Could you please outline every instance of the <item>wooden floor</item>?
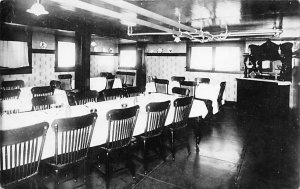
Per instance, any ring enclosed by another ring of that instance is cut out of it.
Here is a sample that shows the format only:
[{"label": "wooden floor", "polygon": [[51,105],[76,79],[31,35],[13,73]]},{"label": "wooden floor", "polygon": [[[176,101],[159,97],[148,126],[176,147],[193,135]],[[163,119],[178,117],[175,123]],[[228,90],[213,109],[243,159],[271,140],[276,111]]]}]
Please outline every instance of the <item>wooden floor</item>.
[{"label": "wooden floor", "polygon": [[[202,135],[199,154],[193,147],[191,155],[187,156],[187,150],[184,148],[177,152],[175,161],[172,161],[168,152],[166,163],[159,159],[150,164],[150,173],[146,175],[143,174],[143,168],[141,163],[135,161],[137,176],[134,182],[128,170],[115,174],[111,182],[110,188],[167,188],[187,188],[191,189],[196,188],[209,188],[218,189],[222,188],[263,189],[295,189],[299,187],[300,150],[299,145],[299,132],[294,123],[290,118],[283,118],[275,117],[269,120],[247,115],[243,112],[239,112],[234,106],[225,106],[223,113],[209,125],[201,125]],[[60,184],[60,188],[105,188],[105,183],[103,178],[95,169],[91,169],[88,178],[88,186],[82,186],[82,181],[81,177],[77,182],[70,180]],[[46,188],[53,188],[53,176],[46,176],[42,178]],[[194,147],[195,143],[192,130],[190,128],[190,144]]]}]

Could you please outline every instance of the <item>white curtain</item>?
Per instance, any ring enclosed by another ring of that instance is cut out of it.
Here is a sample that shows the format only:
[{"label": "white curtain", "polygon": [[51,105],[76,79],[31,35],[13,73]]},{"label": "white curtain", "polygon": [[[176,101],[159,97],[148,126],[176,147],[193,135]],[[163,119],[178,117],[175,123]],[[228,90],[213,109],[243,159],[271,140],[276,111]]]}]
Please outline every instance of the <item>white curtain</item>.
[{"label": "white curtain", "polygon": [[28,55],[28,49],[27,42],[7,41],[0,41],[0,65],[1,67],[16,68],[22,67],[29,66]]}]

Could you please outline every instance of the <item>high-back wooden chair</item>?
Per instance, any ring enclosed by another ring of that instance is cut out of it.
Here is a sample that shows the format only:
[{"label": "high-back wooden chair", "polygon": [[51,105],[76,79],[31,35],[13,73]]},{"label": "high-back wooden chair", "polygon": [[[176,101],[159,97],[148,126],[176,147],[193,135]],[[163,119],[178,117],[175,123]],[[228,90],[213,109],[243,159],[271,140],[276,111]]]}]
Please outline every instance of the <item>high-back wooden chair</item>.
[{"label": "high-back wooden chair", "polygon": [[189,144],[187,132],[182,130],[187,127],[189,115],[190,113],[193,101],[193,95],[189,97],[179,98],[174,101],[174,106],[175,108],[173,120],[172,124],[168,126],[170,133],[171,138],[170,139],[171,147],[172,159],[175,160],[175,140],[176,140],[180,139],[178,134],[177,137],[179,138],[174,138],[176,132],[185,136],[181,142],[186,145],[188,152],[189,155],[190,153],[190,146]]},{"label": "high-back wooden chair", "polygon": [[1,187],[6,188],[14,188],[15,186],[23,181],[33,178],[38,173],[40,161],[42,156],[46,134],[49,126],[48,122],[42,122],[29,126],[21,128],[8,130],[0,130],[0,147],[1,145],[0,154],[0,177]]},{"label": "high-back wooden chair", "polygon": [[51,126],[54,131],[55,135],[54,148],[55,146],[55,154],[53,159],[46,163],[54,168],[56,175],[55,188],[57,188],[59,183],[58,175],[59,171],[69,166],[77,164],[83,162],[84,164],[84,183],[85,181],[85,163],[90,145],[91,140],[93,133],[95,124],[97,117],[97,113],[90,113],[82,116],[57,119],[53,121]]},{"label": "high-back wooden chair", "polygon": [[1,99],[3,100],[18,99],[21,91],[20,89],[15,89],[11,90],[2,90],[1,93]]},{"label": "high-back wooden chair", "polygon": [[61,82],[57,80],[51,80],[50,82],[50,86],[54,89],[61,89]]},{"label": "high-back wooden chair", "polygon": [[173,87],[172,89],[172,93],[175,94],[176,94],[184,96],[189,96],[189,89],[187,88]]},{"label": "high-back wooden chair", "polygon": [[181,83],[180,81],[180,86],[181,88],[185,88],[189,89],[189,95],[194,97],[195,96],[195,92],[197,84],[195,81],[182,81]]},{"label": "high-back wooden chair", "polygon": [[106,76],[106,85],[105,89],[112,89],[115,79],[115,76],[113,75],[110,75]]},{"label": "high-back wooden chair", "polygon": [[58,104],[57,100],[55,96],[39,96],[37,97],[33,97],[32,100],[32,106],[33,111],[48,110],[46,109],[58,108],[62,107],[62,104]]},{"label": "high-back wooden chair", "polygon": [[183,76],[172,76],[171,79],[171,81],[175,81],[180,82],[185,80],[185,77]]},{"label": "high-back wooden chair", "polygon": [[64,90],[72,90],[72,75],[70,74],[62,74],[58,75],[58,77],[59,81],[60,79],[61,85],[61,89]]},{"label": "high-back wooden chair", "polygon": [[108,130],[106,143],[102,146],[99,147],[105,155],[105,172],[106,188],[109,188],[109,182],[111,173],[110,172],[110,166],[111,156],[113,152],[121,150],[125,153],[126,157],[124,158],[119,158],[119,160],[126,160],[129,169],[134,179],[135,174],[134,171],[134,166],[132,163],[132,159],[129,147],[130,147],[133,133],[138,115],[139,111],[139,106],[138,105],[128,108],[118,109],[114,109],[107,112],[106,117],[108,121]]},{"label": "high-back wooden chair", "polygon": [[2,89],[2,90],[6,90],[19,89],[24,87],[24,81],[22,80],[14,80],[10,81],[2,81],[1,85]]},{"label": "high-back wooden chair", "polygon": [[50,86],[40,86],[38,87],[32,87],[31,92],[33,96],[33,97],[44,96],[52,96],[54,93],[54,88],[53,88]]},{"label": "high-back wooden chair", "polygon": [[161,93],[169,94],[168,93],[169,80],[163,79],[154,79],[156,90],[156,92]]},{"label": "high-back wooden chair", "polygon": [[225,90],[226,84],[226,82],[221,82],[220,85],[220,89],[217,100],[219,109],[220,110],[222,106],[223,95]]},{"label": "high-back wooden chair", "polygon": [[109,100],[113,100],[117,98],[122,98],[124,96],[124,92],[123,89],[119,88],[114,88],[116,89],[109,89],[103,90],[103,94],[105,101]]},{"label": "high-back wooden chair", "polygon": [[[160,155],[163,160],[165,160],[163,153],[164,148],[163,145],[162,137],[161,137],[170,106],[170,101],[167,101],[163,102],[155,102],[147,104],[146,107],[147,117],[146,122],[146,126],[143,134],[138,137],[139,141],[143,144],[143,159],[144,173],[147,174],[147,165],[149,160],[148,155],[148,151],[151,146],[150,147],[150,142],[156,142],[159,144],[160,150]],[[153,146],[151,147],[155,147],[157,146]]]},{"label": "high-back wooden chair", "polygon": [[75,93],[76,103],[77,105],[81,105],[85,104],[89,102],[97,102],[98,100],[99,93],[95,90],[90,90],[88,91],[81,91],[77,93]]}]

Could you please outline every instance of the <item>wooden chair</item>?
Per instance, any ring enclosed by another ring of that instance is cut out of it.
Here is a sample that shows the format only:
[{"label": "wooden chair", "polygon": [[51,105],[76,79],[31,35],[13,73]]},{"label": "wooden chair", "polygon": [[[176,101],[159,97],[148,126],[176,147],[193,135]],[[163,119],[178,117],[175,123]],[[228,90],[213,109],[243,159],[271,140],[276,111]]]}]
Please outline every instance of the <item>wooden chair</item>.
[{"label": "wooden chair", "polygon": [[18,99],[21,91],[20,89],[15,89],[11,90],[2,90],[1,93],[1,99],[3,100]]},{"label": "wooden chair", "polygon": [[115,76],[113,75],[108,75],[106,78],[106,85],[105,89],[112,89],[115,79]]},{"label": "wooden chair", "polygon": [[171,79],[171,81],[175,81],[180,82],[185,80],[185,77],[179,76],[172,76]]},{"label": "wooden chair", "polygon": [[185,88],[189,89],[190,93],[189,91],[189,95],[194,97],[195,96],[195,92],[197,84],[196,82],[192,81],[182,81],[181,83],[180,81],[180,86],[181,88]]},{"label": "wooden chair", "polygon": [[184,96],[189,96],[189,89],[185,88],[175,87],[172,88],[172,93],[175,94],[181,95]]},{"label": "wooden chair", "polygon": [[72,167],[77,164],[80,165],[82,162],[84,167],[83,169],[84,179],[84,184],[86,180],[86,173],[85,160],[86,160],[90,144],[94,129],[96,118],[97,120],[97,113],[91,113],[89,114],[77,117],[73,117],[58,119],[54,120],[51,126],[54,131],[55,135],[54,148],[55,146],[55,153],[54,158],[50,159],[46,164],[51,169],[55,171],[55,188],[58,188],[59,182],[59,173],[62,169],[66,169]]},{"label": "wooden chair", "polygon": [[100,77],[104,77],[111,76],[113,74],[109,72],[100,72]]},{"label": "wooden chair", "polygon": [[163,93],[168,94],[168,90],[169,80],[163,79],[154,79],[156,90],[156,92],[161,93]]},{"label": "wooden chair", "polygon": [[54,93],[54,88],[53,88],[50,86],[42,86],[38,87],[33,87],[31,90],[31,94],[32,92],[33,97],[44,96],[52,96]]},{"label": "wooden chair", "polygon": [[61,82],[57,80],[51,80],[50,82],[50,86],[54,89],[61,89]]},{"label": "wooden chair", "polygon": [[127,87],[126,86],[125,91],[127,97],[132,97],[137,96],[141,93],[141,89],[138,87]]},{"label": "wooden chair", "polygon": [[197,84],[202,83],[210,84],[208,83],[210,83],[210,78],[201,78],[197,77],[196,76],[195,81]]},{"label": "wooden chair", "polygon": [[64,90],[72,90],[72,75],[70,74],[62,74],[58,75],[58,77],[59,81],[60,79],[61,85],[61,89]]},{"label": "wooden chair", "polygon": [[[106,188],[109,188],[109,183],[111,176],[111,172],[113,172],[110,166],[112,161],[118,159],[116,160],[122,161],[126,160],[128,167],[134,179],[135,179],[135,175],[134,164],[132,163],[131,150],[131,145],[132,137],[136,122],[139,111],[139,105],[133,107],[120,109],[114,109],[109,111],[106,115],[108,122],[108,130],[106,143],[100,147],[99,152],[99,163],[96,168],[105,176],[106,184]],[[105,163],[105,173],[100,168],[100,163]],[[116,155],[117,152],[122,152],[113,158],[114,153]]]},{"label": "wooden chair", "polygon": [[59,108],[63,106],[62,105],[57,103],[57,100],[55,96],[39,96],[37,97],[33,97],[32,100],[33,111],[37,111],[49,109],[55,108]]},{"label": "wooden chair", "polygon": [[188,139],[188,134],[186,130],[185,130],[187,126],[189,116],[193,101],[193,97],[191,95],[190,97],[180,98],[179,98],[174,101],[174,105],[175,109],[174,116],[172,124],[167,127],[169,131],[170,137],[170,142],[171,148],[172,158],[173,162],[175,159],[175,140],[179,140],[180,135],[185,135],[181,141],[184,145],[186,145],[188,152],[189,155],[190,153],[190,147]]},{"label": "wooden chair", "polygon": [[162,133],[169,110],[170,106],[170,101],[167,101],[163,102],[156,102],[147,104],[146,109],[147,114],[146,125],[144,132],[144,133],[137,137],[138,141],[142,144],[144,173],[145,174],[147,174],[147,166],[149,159],[148,151],[150,147],[157,147],[150,144],[153,144],[158,143],[160,148],[160,155],[163,160],[165,160],[164,153],[163,155],[164,149],[163,144]]},{"label": "wooden chair", "polygon": [[103,94],[105,101],[109,100],[113,100],[117,98],[122,98],[124,96],[124,92],[123,89],[119,88],[114,88],[116,89],[109,89],[103,90]]},{"label": "wooden chair", "polygon": [[226,84],[226,82],[221,82],[220,85],[220,89],[217,100],[219,109],[219,111],[222,106],[223,95],[225,90]]},{"label": "wooden chair", "polygon": [[70,91],[66,91],[68,102],[70,106],[74,106],[77,105],[75,94],[74,92]]},{"label": "wooden chair", "polygon": [[[0,176],[1,188],[14,188],[18,185],[23,184],[24,187],[24,182],[30,180],[37,181],[34,177],[38,174],[40,162],[42,156],[46,134],[49,126],[48,122],[42,122],[29,126],[16,129],[6,130],[0,130],[1,147],[0,154]],[[27,188],[26,186],[23,188]]]},{"label": "wooden chair", "polygon": [[98,101],[98,97],[99,95],[97,91],[95,90],[91,90],[87,91],[83,91],[76,93],[75,92],[76,105],[81,105],[85,104],[89,102],[96,102]]},{"label": "wooden chair", "polygon": [[24,81],[22,80],[15,80],[11,81],[2,81],[1,86],[2,86],[2,90],[6,90],[19,89],[24,87]]}]

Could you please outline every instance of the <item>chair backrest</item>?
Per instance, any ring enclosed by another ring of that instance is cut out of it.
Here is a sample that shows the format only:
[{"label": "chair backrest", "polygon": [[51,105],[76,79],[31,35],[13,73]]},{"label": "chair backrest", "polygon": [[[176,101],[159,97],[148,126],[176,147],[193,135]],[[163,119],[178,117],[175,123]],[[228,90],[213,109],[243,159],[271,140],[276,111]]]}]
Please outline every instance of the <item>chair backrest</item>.
[{"label": "chair backrest", "polygon": [[173,87],[172,89],[172,93],[175,94],[176,94],[184,96],[189,96],[189,89],[187,88]]},{"label": "chair backrest", "polygon": [[57,101],[56,97],[54,96],[40,96],[36,97],[33,97],[32,100],[32,107],[34,108],[31,108],[35,111],[50,109],[54,108],[58,108],[62,107],[62,104],[58,104]]},{"label": "chair backrest", "polygon": [[72,75],[70,74],[60,74],[62,75],[58,75],[58,78],[61,82],[61,89],[64,90],[71,90],[72,88]]},{"label": "chair backrest", "polygon": [[77,104],[75,94],[76,93],[69,91],[66,92],[67,96],[68,102],[70,106],[73,106]]},{"label": "chair backrest", "polygon": [[104,77],[111,76],[113,74],[109,72],[100,72],[100,77]]},{"label": "chair backrest", "polygon": [[189,93],[190,96],[195,96],[195,91],[197,84],[195,81],[182,81],[181,83],[180,81],[180,86],[181,88],[185,88],[189,89],[190,92]]},{"label": "chair backrest", "polygon": [[0,147],[1,145],[0,154],[0,177],[1,187],[5,188],[10,187],[14,184],[23,180],[30,178],[38,173],[39,165],[43,151],[46,134],[49,126],[48,122],[42,122],[29,126],[16,129],[6,130],[0,130]]},{"label": "chair backrest", "polygon": [[54,92],[54,88],[53,88],[50,86],[42,86],[38,87],[33,87],[31,90],[31,94],[32,92],[33,97],[44,96],[52,96]]},{"label": "chair backrest", "polygon": [[187,123],[192,105],[193,101],[193,97],[191,96],[189,97],[179,98],[174,101],[175,112],[174,113],[173,123],[172,124],[173,128],[182,128],[187,126]]},{"label": "chair backrest", "polygon": [[54,165],[59,166],[67,165],[68,164],[75,163],[82,160],[87,157],[88,149],[89,151],[90,144],[94,129],[96,118],[97,120],[97,113],[91,113],[86,115],[76,117],[72,117],[59,119],[54,120],[51,126],[53,128],[55,135],[55,146]]},{"label": "chair backrest", "polygon": [[57,80],[51,80],[50,82],[50,86],[54,89],[61,89],[61,82]]},{"label": "chair backrest", "polygon": [[115,79],[115,76],[113,75],[108,75],[106,78],[106,85],[105,89],[112,89]]},{"label": "chair backrest", "polygon": [[98,97],[99,95],[97,91],[95,90],[90,90],[88,91],[81,91],[77,93],[75,93],[76,104],[78,105],[82,105],[87,103],[90,102],[96,102],[98,101]]},{"label": "chair backrest", "polygon": [[128,87],[124,90],[126,90],[126,93],[127,97],[132,97],[137,96],[141,93],[141,89],[138,87]]},{"label": "chair backrest", "polygon": [[143,135],[149,138],[152,137],[154,137],[159,135],[162,133],[162,129],[165,125],[165,123],[168,113],[170,106],[170,101],[167,101],[163,102],[155,102],[147,104],[146,109],[147,114],[146,127]]},{"label": "chair backrest", "polygon": [[14,80],[12,81],[2,81],[1,86],[3,90],[6,90],[19,89],[24,87],[24,81],[22,80]]},{"label": "chair backrest", "polygon": [[220,102],[221,102],[223,98],[223,94],[225,90],[226,84],[226,82],[221,82],[220,85],[220,91],[219,92],[217,101]]},{"label": "chair backrest", "polygon": [[109,100],[113,100],[117,98],[122,98],[124,93],[123,91],[124,90],[120,88],[116,88],[114,89],[109,89],[103,90],[103,94],[105,101]]},{"label": "chair backrest", "polygon": [[129,108],[119,109],[115,109],[108,111],[106,115],[108,122],[108,132],[106,144],[106,148],[111,150],[126,147],[130,144],[139,111],[139,106],[137,105]]},{"label": "chair backrest", "polygon": [[181,76],[173,76],[172,75],[171,80],[174,81],[180,82],[185,80],[185,77]]},{"label": "chair backrest", "polygon": [[11,90],[2,90],[1,92],[1,96],[2,100],[18,99],[21,91],[20,89],[15,89]]},{"label": "chair backrest", "polygon": [[154,79],[156,90],[156,92],[163,93],[167,94],[168,92],[168,90],[169,80],[163,79]]},{"label": "chair backrest", "polygon": [[0,114],[16,114],[20,112],[21,102],[21,101],[17,99],[12,99],[14,100],[4,100],[0,101]]},{"label": "chair backrest", "polygon": [[200,83],[204,83],[209,84],[210,82],[210,78],[201,78],[197,77],[196,79],[195,77],[195,81],[198,85]]}]

